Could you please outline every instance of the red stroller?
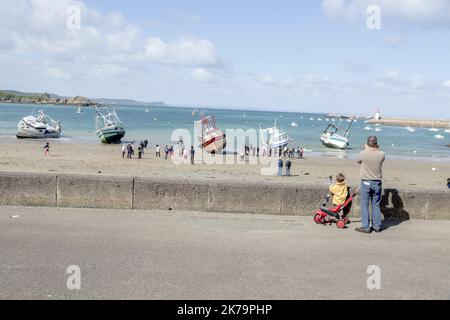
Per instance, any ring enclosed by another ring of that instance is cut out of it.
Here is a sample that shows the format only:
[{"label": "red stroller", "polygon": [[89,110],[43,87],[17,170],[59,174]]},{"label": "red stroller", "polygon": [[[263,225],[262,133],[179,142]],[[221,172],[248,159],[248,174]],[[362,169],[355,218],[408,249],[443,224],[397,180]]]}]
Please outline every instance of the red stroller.
[{"label": "red stroller", "polygon": [[[342,229],[346,227],[349,222],[349,220],[347,216],[350,211],[351,205],[353,200],[357,194],[358,190],[353,193],[349,192],[349,196],[344,204],[338,206],[333,208],[327,208],[327,205],[330,199],[331,195],[328,193],[324,200],[322,204],[321,209],[317,210],[314,217],[314,221],[318,224],[332,224],[333,218],[337,220],[336,224],[338,228]],[[330,183],[334,182],[330,176]]]}]

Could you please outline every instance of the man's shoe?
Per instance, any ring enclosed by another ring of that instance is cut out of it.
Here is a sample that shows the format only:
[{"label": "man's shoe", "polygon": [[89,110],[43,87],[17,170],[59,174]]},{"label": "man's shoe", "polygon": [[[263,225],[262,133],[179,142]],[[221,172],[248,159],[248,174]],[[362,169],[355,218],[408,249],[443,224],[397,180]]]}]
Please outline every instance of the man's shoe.
[{"label": "man's shoe", "polygon": [[379,229],[375,229],[374,227],[373,231],[377,233],[379,233],[383,230],[381,228]]},{"label": "man's shoe", "polygon": [[371,233],[371,229],[367,229],[362,227],[359,227],[355,229],[355,231],[363,233],[369,234]]}]

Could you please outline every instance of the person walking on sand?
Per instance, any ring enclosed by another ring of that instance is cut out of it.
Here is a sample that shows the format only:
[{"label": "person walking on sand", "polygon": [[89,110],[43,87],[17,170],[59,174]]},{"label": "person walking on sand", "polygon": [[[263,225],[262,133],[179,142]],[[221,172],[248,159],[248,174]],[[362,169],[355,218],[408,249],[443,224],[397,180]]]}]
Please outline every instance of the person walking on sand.
[{"label": "person walking on sand", "polygon": [[290,171],[291,167],[292,164],[290,159],[289,158],[286,162],[286,166],[285,164],[286,170],[286,176],[291,176],[291,175]]},{"label": "person walking on sand", "polygon": [[44,150],[44,155],[47,156],[49,155],[49,148],[50,150],[49,142],[46,142],[46,143],[43,148]]},{"label": "person walking on sand", "polygon": [[127,148],[127,159],[131,159],[132,158],[133,148],[131,143],[128,143]]},{"label": "person walking on sand", "polygon": [[191,160],[191,164],[194,164],[194,161],[195,151],[193,146],[191,146],[190,155]]},{"label": "person walking on sand", "polygon": [[[364,150],[359,155],[357,163],[361,165],[360,173],[361,179],[361,187],[360,191],[361,203],[361,218],[362,226],[355,229],[356,231],[364,233],[378,232],[382,231],[381,211],[380,206],[382,190],[382,166],[385,160],[385,153],[379,150],[378,140],[376,136],[371,136],[367,138],[367,143]],[[372,207],[372,226],[370,226],[370,216],[369,207]]]},{"label": "person walking on sand", "polygon": [[283,159],[282,161],[281,156],[278,161],[278,176],[282,176],[283,163]]},{"label": "person walking on sand", "polygon": [[156,145],[156,157],[159,158],[161,157],[160,148],[160,146],[158,145]]},{"label": "person walking on sand", "polygon": [[126,150],[126,145],[124,144],[123,143],[121,151],[122,153],[122,157],[124,160],[125,156]]}]

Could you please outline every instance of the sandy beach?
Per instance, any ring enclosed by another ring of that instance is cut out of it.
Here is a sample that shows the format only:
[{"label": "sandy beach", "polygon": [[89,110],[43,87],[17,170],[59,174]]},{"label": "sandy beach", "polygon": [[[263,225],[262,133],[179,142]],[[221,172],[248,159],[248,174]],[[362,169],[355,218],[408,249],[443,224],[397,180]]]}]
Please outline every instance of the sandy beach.
[{"label": "sandy beach", "polygon": [[[352,159],[342,159],[314,156],[306,154],[304,160],[292,159],[291,177],[278,177],[274,175],[265,175],[261,174],[262,165],[241,162],[240,157],[229,155],[226,160],[227,164],[202,164],[200,154],[196,155],[196,165],[186,164],[176,164],[170,160],[164,160],[164,151],[161,158],[156,158],[154,147],[149,147],[141,160],[137,158],[137,153],[133,159],[122,159],[121,150],[121,145],[103,145],[97,142],[80,142],[57,140],[50,140],[51,149],[49,156],[45,157],[42,149],[44,142],[40,140],[19,140],[12,138],[5,138],[0,140],[1,155],[0,160],[0,171],[13,172],[66,173],[101,175],[113,175],[151,177],[157,177],[163,179],[179,179],[221,181],[245,181],[290,184],[326,184],[327,177],[341,172],[346,175],[348,184],[355,186],[359,181],[359,165]],[[446,179],[450,176],[450,162],[390,159],[388,154],[384,167],[384,187],[414,190],[420,189],[431,190],[446,189]],[[248,162],[255,162],[253,158]]]}]

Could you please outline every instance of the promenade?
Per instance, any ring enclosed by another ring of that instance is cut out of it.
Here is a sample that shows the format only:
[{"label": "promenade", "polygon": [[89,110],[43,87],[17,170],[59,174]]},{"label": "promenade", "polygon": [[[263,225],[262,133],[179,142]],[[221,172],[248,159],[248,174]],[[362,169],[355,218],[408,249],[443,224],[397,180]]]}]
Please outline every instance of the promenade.
[{"label": "promenade", "polygon": [[[352,230],[359,225],[356,219],[349,229],[339,230],[334,226],[320,226],[313,223],[312,217],[304,217],[190,212],[51,208],[0,207],[0,299],[256,299],[450,299],[450,222],[414,220],[389,224],[387,229],[379,234],[362,235]],[[80,271],[80,289],[67,289],[68,266],[77,266]],[[379,288],[370,290],[366,283],[374,266],[380,270]]]}]

